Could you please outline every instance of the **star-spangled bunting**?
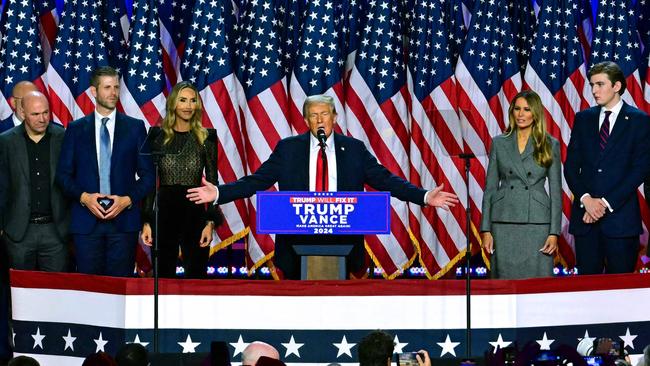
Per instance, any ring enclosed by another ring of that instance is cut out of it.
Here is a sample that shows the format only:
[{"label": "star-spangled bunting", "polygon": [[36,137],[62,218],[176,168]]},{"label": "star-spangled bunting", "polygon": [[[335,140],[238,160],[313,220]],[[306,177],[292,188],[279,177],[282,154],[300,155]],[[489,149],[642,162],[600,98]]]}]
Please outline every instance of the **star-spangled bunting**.
[{"label": "star-spangled bunting", "polygon": [[39,32],[38,13],[34,3],[30,1],[20,0],[7,0],[0,25],[0,121],[11,116],[12,111],[9,104],[9,99],[12,95],[12,90],[16,83],[25,80],[35,82],[43,89],[43,83],[39,80],[44,72],[43,57]]}]

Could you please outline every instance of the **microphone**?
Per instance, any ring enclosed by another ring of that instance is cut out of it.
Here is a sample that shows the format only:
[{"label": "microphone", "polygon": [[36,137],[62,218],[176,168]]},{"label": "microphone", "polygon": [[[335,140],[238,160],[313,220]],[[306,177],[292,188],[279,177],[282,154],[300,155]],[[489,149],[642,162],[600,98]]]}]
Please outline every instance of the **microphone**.
[{"label": "microphone", "polygon": [[319,142],[319,145],[324,148],[326,144],[326,140],[327,138],[323,127],[319,127],[317,131],[316,136]]}]

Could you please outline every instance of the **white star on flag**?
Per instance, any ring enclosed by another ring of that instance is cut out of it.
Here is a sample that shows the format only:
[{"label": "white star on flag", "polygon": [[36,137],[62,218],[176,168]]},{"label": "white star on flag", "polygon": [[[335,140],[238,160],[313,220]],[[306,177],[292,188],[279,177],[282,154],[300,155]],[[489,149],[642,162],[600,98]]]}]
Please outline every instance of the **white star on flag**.
[{"label": "white star on flag", "polygon": [[348,343],[345,334],[342,339],[341,343],[333,343],[334,346],[338,348],[337,358],[344,354],[349,355],[347,356],[352,357],[351,352],[351,348],[355,346],[357,344],[355,343]]},{"label": "white star on flag", "polygon": [[289,343],[282,343],[282,344],[286,349],[285,358],[289,356],[290,354],[294,354],[298,357],[300,357],[299,350],[304,344],[305,343],[296,343],[294,339],[293,334],[290,339]]},{"label": "white star on flag", "polygon": [[620,339],[624,341],[624,348],[628,346],[632,349],[634,349],[633,341],[638,336],[636,335],[631,335],[630,333],[629,326],[626,330],[626,334],[622,336],[619,336]]},{"label": "white star on flag", "polygon": [[188,334],[186,339],[185,342],[177,342],[183,349],[182,353],[194,353],[196,352],[195,348],[202,343],[198,342],[192,342],[191,336]]},{"label": "white star on flag", "polygon": [[102,333],[101,331],[98,339],[93,339],[96,344],[96,351],[94,352],[98,352],[100,351],[105,352],[105,346],[108,342],[108,341],[103,339]]},{"label": "white star on flag", "polygon": [[441,343],[439,342],[437,343],[442,349],[440,356],[441,357],[448,353],[455,357],[456,357],[455,348],[456,347],[461,343],[459,342],[452,342],[448,333],[445,340],[445,342]]},{"label": "white star on flag", "polygon": [[502,349],[509,346],[512,342],[510,341],[504,341],[500,332],[497,339],[495,342],[489,342],[490,345],[494,347],[494,349],[493,353],[496,353],[498,348]]},{"label": "white star on flag", "polygon": [[238,354],[242,353],[245,348],[250,344],[245,342],[244,342],[242,337],[240,333],[238,341],[235,343],[231,343],[229,344],[235,348],[235,350],[233,352],[233,357],[238,355]]},{"label": "white star on flag", "polygon": [[67,336],[63,336],[62,338],[63,338],[65,342],[64,351],[68,349],[69,347],[73,352],[74,350],[74,344],[73,344],[76,339],[76,337],[73,337],[72,338],[70,329],[69,328]]},{"label": "white star on flag", "polygon": [[41,335],[40,333],[40,329],[38,326],[36,334],[31,335],[34,340],[34,342],[33,349],[34,349],[38,346],[42,349],[43,349],[43,345],[42,342],[45,337],[45,335]]},{"label": "white star on flag", "polygon": [[548,339],[547,336],[546,332],[545,331],[541,340],[536,340],[536,342],[540,345],[540,349],[543,350],[550,350],[550,345],[556,340],[552,339]]},{"label": "white star on flag", "polygon": [[141,341],[138,334],[136,334],[134,341],[131,343],[135,343],[140,344],[144,347],[146,348],[149,343],[150,342],[145,342]]},{"label": "white star on flag", "polygon": [[394,353],[403,353],[403,348],[409,343],[400,343],[399,339],[397,335],[395,335],[394,340],[394,345],[395,343],[394,349]]}]

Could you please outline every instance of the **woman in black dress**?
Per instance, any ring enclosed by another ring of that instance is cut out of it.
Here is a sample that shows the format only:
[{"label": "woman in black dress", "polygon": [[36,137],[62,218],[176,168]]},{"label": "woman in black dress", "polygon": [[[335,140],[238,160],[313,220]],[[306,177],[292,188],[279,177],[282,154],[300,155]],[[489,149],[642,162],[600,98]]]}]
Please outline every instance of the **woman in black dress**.
[{"label": "woman in black dress", "polygon": [[[220,210],[213,205],[196,205],[185,198],[187,189],[201,185],[201,179],[204,173],[208,181],[217,182],[217,152],[216,133],[213,129],[208,130],[202,126],[202,104],[197,88],[187,82],[179,82],[172,90],[166,101],[166,114],[161,127],[155,127],[152,150],[162,152],[159,162],[159,224],[160,230],[158,234],[159,246],[159,276],[173,279],[176,275],[176,266],[180,247],[182,255],[185,278],[206,278],[207,265],[214,228],[224,221]],[[154,219],[153,209],[155,196],[151,194],[145,201],[141,238],[145,244],[151,246],[153,242],[152,228]]]}]

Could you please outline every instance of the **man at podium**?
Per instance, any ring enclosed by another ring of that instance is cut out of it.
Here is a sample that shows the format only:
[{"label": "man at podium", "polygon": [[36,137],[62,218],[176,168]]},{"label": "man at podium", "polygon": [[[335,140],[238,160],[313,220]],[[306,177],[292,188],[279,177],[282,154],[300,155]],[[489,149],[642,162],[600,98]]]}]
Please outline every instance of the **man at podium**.
[{"label": "man at podium", "polygon": [[[429,191],[415,186],[409,182],[393,174],[379,163],[360,140],[333,132],[337,117],[333,98],[325,95],[315,95],[306,98],[303,107],[303,117],[310,129],[308,133],[281,139],[269,157],[255,172],[234,182],[216,186],[204,180],[204,186],[189,189],[187,197],[197,204],[212,202],[216,204],[224,204],[237,199],[246,198],[269,188],[277,182],[280,191],[364,191],[364,183],[379,191],[389,191],[393,197],[420,205],[428,205],[447,209],[458,202],[456,195],[442,191],[443,185]],[[347,260],[348,272],[355,273],[362,269],[364,265],[363,235],[276,235],[275,264],[287,279],[300,279],[300,261],[293,248],[293,244],[353,244],[353,248]]]}]

